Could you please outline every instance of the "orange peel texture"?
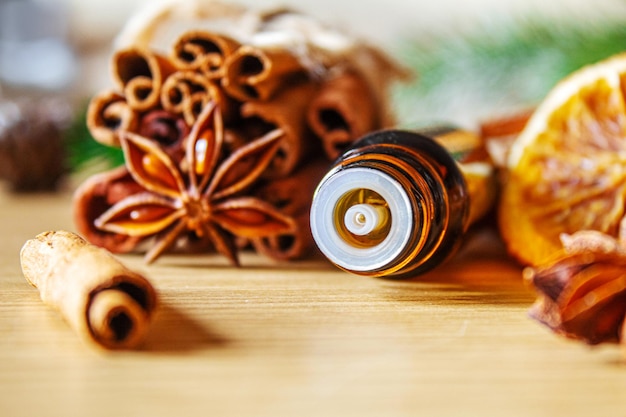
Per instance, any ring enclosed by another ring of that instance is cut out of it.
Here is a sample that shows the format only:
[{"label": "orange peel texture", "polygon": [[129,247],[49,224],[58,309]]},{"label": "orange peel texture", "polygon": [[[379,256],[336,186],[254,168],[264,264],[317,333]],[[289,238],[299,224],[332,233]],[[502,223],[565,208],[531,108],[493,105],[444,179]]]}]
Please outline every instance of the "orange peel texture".
[{"label": "orange peel texture", "polygon": [[624,214],[626,194],[626,54],[620,54],[577,71],[558,83],[536,110],[521,133],[512,145],[507,162],[507,178],[503,186],[499,209],[500,231],[510,254],[524,264],[537,265],[543,263],[562,247],[559,236],[563,233],[571,234],[581,230],[595,230],[617,237]]}]

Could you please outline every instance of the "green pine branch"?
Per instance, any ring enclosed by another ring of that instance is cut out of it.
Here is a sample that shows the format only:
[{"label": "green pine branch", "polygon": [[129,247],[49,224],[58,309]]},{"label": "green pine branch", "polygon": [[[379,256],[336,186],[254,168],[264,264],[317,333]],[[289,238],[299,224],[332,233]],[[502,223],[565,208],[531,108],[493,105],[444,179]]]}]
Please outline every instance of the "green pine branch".
[{"label": "green pine branch", "polygon": [[67,150],[66,161],[71,171],[75,172],[79,171],[90,164],[99,163],[112,167],[118,166],[124,163],[124,158],[122,150],[118,148],[106,146],[96,141],[88,130],[86,122],[87,104],[85,104],[83,108],[75,117],[70,126],[65,133],[65,145]]},{"label": "green pine branch", "polygon": [[394,105],[400,124],[407,127],[426,125],[436,122],[455,122],[461,125],[473,125],[482,120],[536,106],[557,82],[578,68],[626,50],[626,25],[622,22],[606,18],[604,22],[564,21],[555,22],[547,20],[510,22],[486,26],[470,35],[425,37],[401,42],[398,58],[418,74],[417,80],[409,86],[401,86],[394,93]]}]

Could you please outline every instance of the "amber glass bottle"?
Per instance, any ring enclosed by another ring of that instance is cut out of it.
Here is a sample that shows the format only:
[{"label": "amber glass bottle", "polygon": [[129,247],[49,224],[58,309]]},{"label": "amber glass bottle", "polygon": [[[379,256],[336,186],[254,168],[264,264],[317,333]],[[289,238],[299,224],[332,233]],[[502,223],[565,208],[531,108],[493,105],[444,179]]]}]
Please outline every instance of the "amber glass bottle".
[{"label": "amber glass bottle", "polygon": [[[468,158],[475,145],[456,152],[444,147],[446,137],[459,144],[458,130],[440,129],[424,134],[410,131],[388,130],[372,133],[357,141],[352,148],[343,154],[319,184],[312,202],[310,223],[314,240],[324,255],[337,266],[347,271],[363,275],[405,278],[419,275],[438,265],[452,254],[459,245],[470,223],[487,210],[492,193],[484,187],[490,187],[490,172],[482,171],[477,175],[467,175],[459,159]],[[485,180],[483,184],[469,184],[468,178]]]}]

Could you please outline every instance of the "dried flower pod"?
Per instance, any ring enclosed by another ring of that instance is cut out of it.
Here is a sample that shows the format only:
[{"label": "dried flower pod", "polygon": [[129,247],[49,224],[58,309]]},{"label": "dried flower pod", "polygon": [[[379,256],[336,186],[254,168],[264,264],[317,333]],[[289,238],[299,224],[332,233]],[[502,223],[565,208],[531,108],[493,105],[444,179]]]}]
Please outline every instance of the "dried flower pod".
[{"label": "dried flower pod", "polygon": [[598,232],[582,232],[579,236],[566,237],[567,242],[565,250],[551,262],[541,267],[525,268],[524,277],[539,291],[539,297],[530,312],[530,316],[543,323],[559,334],[591,344],[620,341],[626,313],[626,252],[618,245],[611,245],[608,241],[614,239]]},{"label": "dried flower pod", "polygon": [[138,131],[140,135],[152,138],[165,147],[169,147],[181,143],[183,138],[189,133],[189,129],[184,120],[164,110],[155,110],[145,114],[140,121]]},{"label": "dried flower pod", "polygon": [[169,112],[164,110],[153,110],[143,115],[139,121],[138,134],[144,137],[150,138],[157,142],[174,160],[181,160],[184,153],[183,144],[184,138],[188,135],[190,130],[184,119]]}]

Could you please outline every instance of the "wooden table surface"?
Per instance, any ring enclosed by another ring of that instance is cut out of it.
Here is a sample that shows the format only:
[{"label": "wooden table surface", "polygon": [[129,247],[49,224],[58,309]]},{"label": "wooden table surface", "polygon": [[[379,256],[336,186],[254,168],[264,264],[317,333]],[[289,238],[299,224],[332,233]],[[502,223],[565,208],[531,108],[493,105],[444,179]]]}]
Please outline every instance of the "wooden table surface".
[{"label": "wooden table surface", "polygon": [[451,263],[419,279],[401,282],[348,275],[320,259],[276,265],[252,254],[243,257],[243,268],[232,268],[217,256],[168,256],[147,267],[138,256],[126,255],[121,260],[149,276],[159,291],[161,303],[144,349],[127,352],[107,352],[85,345],[55,312],[43,304],[21,274],[18,251],[26,240],[47,229],[73,229],[69,194],[18,196],[1,191],[0,204],[0,416],[220,416],[552,416],[626,416],[626,363],[618,346],[593,348],[557,337],[526,316],[535,295],[522,282],[520,269],[507,259],[496,236],[488,230],[475,237]]}]

